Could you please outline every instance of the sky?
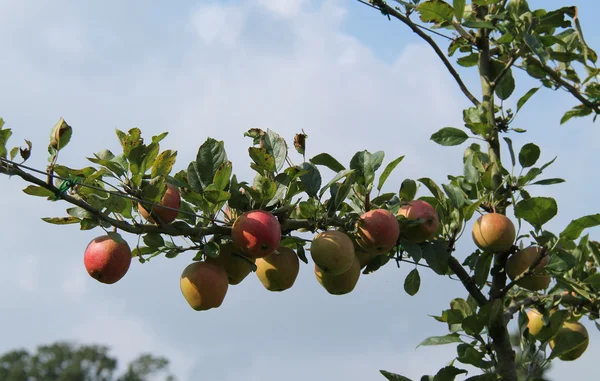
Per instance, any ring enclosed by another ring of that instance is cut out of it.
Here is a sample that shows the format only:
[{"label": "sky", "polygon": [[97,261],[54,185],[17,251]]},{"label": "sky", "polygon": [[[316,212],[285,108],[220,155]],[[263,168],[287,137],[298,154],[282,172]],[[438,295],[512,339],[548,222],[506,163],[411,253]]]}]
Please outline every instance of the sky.
[{"label": "sky", "polygon": [[[252,141],[242,135],[250,128],[272,129],[291,141],[296,132],[307,132],[307,158],[327,151],[347,165],[354,152],[384,150],[386,163],[401,155],[407,155],[386,184],[385,191],[396,191],[404,178],[430,177],[441,184],[449,173],[461,174],[463,147],[442,147],[428,140],[432,133],[445,126],[462,127],[462,109],[469,105],[434,53],[407,28],[352,0],[264,0],[160,2],[150,7],[142,0],[91,2],[30,0],[20,2],[0,0],[0,115],[14,132],[10,146],[33,141],[31,167],[45,168],[49,130],[62,116],[74,129],[73,138],[58,162],[74,168],[89,165],[85,158],[105,148],[120,150],[114,129],[141,128],[146,138],[164,131],[170,131],[161,148],[178,150],[176,170],[185,169],[206,137],[223,140],[238,179],[252,180],[247,149]],[[455,347],[416,347],[426,336],[447,334],[446,326],[429,317],[446,309],[451,298],[468,296],[459,283],[421,270],[422,287],[413,298],[403,291],[404,278],[413,266],[386,266],[373,275],[362,276],[354,292],[344,296],[330,296],[315,281],[311,265],[302,265],[295,286],[281,294],[266,291],[253,273],[239,286],[231,286],[221,308],[199,313],[188,307],[179,290],[179,275],[192,258],[190,253],[173,259],[156,258],[142,265],[134,260],[126,278],[111,286],[100,284],[87,275],[83,266],[84,247],[102,230],[80,231],[76,225],[63,227],[46,224],[41,217],[64,216],[68,204],[27,196],[21,191],[27,184],[19,178],[0,177],[2,218],[0,224],[3,245],[0,251],[0,352],[65,340],[108,345],[123,364],[145,351],[169,358],[172,372],[182,381],[277,380],[384,379],[377,372],[382,368],[415,379],[435,372],[455,357]],[[515,126],[527,129],[529,133],[511,136],[517,148],[534,140],[542,149],[541,163],[559,157],[545,177],[564,177],[567,183],[531,190],[531,194],[556,197],[560,213],[546,228],[559,232],[574,218],[599,212],[596,144],[600,133],[590,117],[559,126],[560,115],[576,102],[565,92],[540,91],[520,113]],[[592,338],[588,351],[575,363],[553,363],[552,379],[584,378],[596,373],[594,360],[600,355],[600,335],[591,322],[585,322]],[[591,1],[577,1],[587,41],[593,47],[600,47],[600,26],[591,21],[600,6]],[[467,234],[458,246],[457,257],[462,260],[474,247]],[[536,83],[520,76],[515,94],[523,94]],[[460,71],[468,86],[477,89],[478,79],[471,70]],[[292,153],[292,161],[301,163],[302,157]],[[598,239],[599,229],[591,229],[592,238]],[[533,8],[548,2],[529,1]],[[333,174],[323,169],[324,178]]]}]

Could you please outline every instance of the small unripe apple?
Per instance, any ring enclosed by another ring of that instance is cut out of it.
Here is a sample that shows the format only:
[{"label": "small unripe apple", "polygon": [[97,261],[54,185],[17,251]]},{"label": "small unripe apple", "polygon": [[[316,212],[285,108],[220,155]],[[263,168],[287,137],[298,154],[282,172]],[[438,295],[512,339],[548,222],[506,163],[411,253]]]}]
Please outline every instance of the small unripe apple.
[{"label": "small unripe apple", "polygon": [[472,237],[476,245],[485,252],[492,253],[502,253],[508,251],[512,246],[516,238],[516,233],[514,225],[510,219],[502,214],[494,213],[490,213],[479,217],[473,226],[472,231]]},{"label": "small unripe apple", "polygon": [[[163,223],[168,224],[175,220],[180,211],[178,211],[181,205],[181,197],[178,189],[174,184],[167,183],[167,189],[159,204],[170,208],[174,208],[178,210],[169,209],[158,206],[152,206],[152,211]],[[144,207],[150,208],[148,204],[143,206],[138,202],[138,210],[143,218],[152,223],[155,223],[155,221]]]},{"label": "small unripe apple", "polygon": [[417,220],[422,219],[424,223],[417,225],[410,226],[408,225],[402,227],[402,236],[412,243],[420,243],[432,239],[435,235],[439,227],[439,218],[435,209],[432,205],[425,201],[421,200],[413,200],[401,206],[397,214],[403,216],[409,220]]},{"label": "small unripe apple", "polygon": [[232,227],[232,240],[235,245],[244,251],[245,255],[251,258],[259,258],[264,257],[274,252],[277,248],[281,240],[281,227],[277,218],[272,214],[263,210],[253,210],[244,213],[237,218]]},{"label": "small unripe apple", "polygon": [[115,241],[108,235],[103,235],[92,240],[87,246],[84,255],[84,265],[89,275],[98,281],[105,284],[112,284],[118,281],[127,273],[131,263],[131,251],[129,245],[125,242],[120,243]]}]

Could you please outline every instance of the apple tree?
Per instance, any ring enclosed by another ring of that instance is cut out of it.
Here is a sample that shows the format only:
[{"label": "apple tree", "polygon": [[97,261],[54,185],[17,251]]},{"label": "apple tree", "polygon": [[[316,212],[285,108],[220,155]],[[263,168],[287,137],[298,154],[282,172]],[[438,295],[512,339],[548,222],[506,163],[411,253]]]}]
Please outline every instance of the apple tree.
[{"label": "apple tree", "polygon": [[[374,0],[361,2],[381,13],[385,19],[401,22],[431,46],[471,105],[462,111],[464,125],[432,131],[431,140],[444,146],[461,146],[471,137],[481,141],[462,148],[463,173],[447,176],[447,182],[439,185],[430,178],[398,179],[391,174],[405,156],[386,157],[384,152],[357,151],[346,164],[325,152],[306,158],[307,134],[299,133],[287,140],[272,130],[251,129],[245,132],[254,179],[240,179],[235,175],[223,142],[207,137],[192,162],[176,167],[177,151],[160,146],[168,132],[147,139],[139,128],[115,132],[121,148],[94,153],[87,168],[71,168],[57,159],[68,144],[74,130],[63,118],[50,130],[49,165],[43,172],[25,165],[33,146],[9,148],[10,130],[0,121],[0,172],[29,182],[25,194],[71,204],[64,216],[42,218],[53,225],[78,224],[82,230],[104,230],[84,251],[84,264],[91,277],[109,285],[125,276],[133,259],[142,263],[158,256],[173,258],[187,251],[195,253],[179,279],[183,299],[197,311],[217,308],[226,301],[227,289],[240,284],[253,271],[267,290],[280,293],[293,286],[302,262],[308,265],[325,291],[337,297],[352,292],[361,276],[374,276],[380,267],[404,261],[423,264],[442,278],[456,277],[463,283],[466,297],[454,299],[434,318],[448,327],[448,335],[425,338],[421,345],[456,344],[457,356],[450,364],[422,380],[452,380],[466,373],[462,363],[481,370],[468,381],[518,380],[518,374],[537,375],[554,360],[574,361],[586,351],[590,337],[580,319],[600,319],[600,244],[583,231],[600,224],[600,213],[576,217],[558,233],[544,228],[557,215],[558,205],[552,197],[536,196],[531,185],[553,185],[565,180],[545,177],[544,172],[554,161],[539,163],[541,148],[533,142],[515,148],[509,136],[527,132],[513,125],[522,109],[536,92],[561,89],[571,94],[576,104],[565,112],[561,122],[600,114],[600,87],[596,53],[585,41],[577,6],[565,6],[555,10],[532,9],[525,0],[428,0],[392,1]],[[456,244],[470,228],[476,250],[457,259]],[[456,64],[471,70],[480,85],[477,97],[458,74]],[[421,281],[418,267],[407,275],[404,285],[407,294],[417,295]],[[523,94],[516,93],[517,69],[538,84]],[[514,318],[518,323],[519,359],[515,355],[508,326]],[[395,181],[398,192],[380,193],[385,181]],[[390,380],[409,380],[403,376],[382,369],[381,374]],[[446,35],[449,44],[444,52],[433,35]],[[125,233],[139,238],[132,249],[123,237]],[[332,178],[321,177],[323,166],[336,172]],[[516,100],[516,110],[506,107],[507,100]],[[503,145],[510,156],[501,157]]]}]

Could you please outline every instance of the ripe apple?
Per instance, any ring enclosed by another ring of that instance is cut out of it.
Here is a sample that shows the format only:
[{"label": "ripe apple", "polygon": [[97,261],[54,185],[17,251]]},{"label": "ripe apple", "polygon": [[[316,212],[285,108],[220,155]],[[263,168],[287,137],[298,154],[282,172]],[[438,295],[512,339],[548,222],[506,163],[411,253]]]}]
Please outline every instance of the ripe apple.
[{"label": "ripe apple", "polygon": [[399,224],[394,214],[387,210],[383,209],[374,209],[363,214],[357,222],[356,242],[360,248],[369,253],[378,254],[384,254],[390,251],[396,245],[400,232]]},{"label": "ripe apple", "polygon": [[[167,189],[159,204],[171,208],[179,209],[181,205],[181,197],[178,189],[174,184],[167,183]],[[175,210],[168,209],[158,206],[152,206],[152,211],[157,217],[161,219],[163,223],[167,224],[175,220],[179,212]],[[148,209],[149,205],[142,206],[142,204],[138,202],[138,210],[144,219],[154,224],[155,222],[144,206]]]},{"label": "ripe apple", "polygon": [[310,250],[313,261],[324,273],[331,275],[338,275],[343,273],[351,267],[355,259],[354,245],[350,237],[341,231],[333,230],[330,230],[320,233],[313,239]]},{"label": "ripe apple", "polygon": [[578,322],[567,322],[569,321],[563,323],[562,327],[557,332],[554,338],[550,342],[550,346],[553,350],[557,344],[568,346],[573,343],[579,341],[582,337],[583,339],[580,345],[558,356],[558,358],[564,361],[573,361],[579,358],[586,350],[589,344],[589,334],[585,326]]},{"label": "ripe apple", "polygon": [[[541,248],[536,246],[530,246],[512,255],[507,259],[505,267],[506,273],[512,281],[513,280],[529,268],[537,258]],[[549,256],[545,256],[535,268],[533,272],[522,279],[516,284],[521,287],[533,291],[545,289],[549,286],[551,279],[550,275],[544,273],[544,268],[549,262]]]},{"label": "ripe apple", "polygon": [[423,219],[423,224],[409,226],[407,225],[402,227],[402,234],[404,238],[413,243],[420,243],[432,239],[436,234],[440,224],[438,215],[434,207],[426,201],[420,200],[413,200],[401,206],[397,214],[403,216],[409,220]]},{"label": "ripe apple", "polygon": [[277,218],[272,214],[263,210],[253,210],[244,213],[237,218],[232,227],[232,239],[234,244],[243,250],[246,255],[251,258],[259,258],[264,257],[274,252],[279,245],[281,238],[281,227]]},{"label": "ripe apple", "polygon": [[226,295],[229,286],[227,272],[220,266],[214,263],[197,261],[190,264],[183,271],[180,278],[180,289],[185,299],[192,308],[197,311],[202,311],[220,307]]},{"label": "ripe apple", "polygon": [[527,325],[530,334],[535,337],[539,334],[544,326],[543,320],[543,316],[540,312],[535,309],[531,309],[527,312],[527,316],[529,320]]},{"label": "ripe apple", "polygon": [[316,279],[327,292],[333,295],[341,295],[349,293],[354,289],[359,279],[361,270],[359,262],[357,258],[355,258],[349,269],[342,273],[337,275],[328,274],[323,271],[315,264],[314,271]]},{"label": "ripe apple", "polygon": [[220,251],[219,256],[214,258],[210,257],[206,257],[206,261],[220,265],[226,272],[228,276],[228,281],[230,285],[236,285],[242,282],[252,270],[251,262],[255,262],[254,258],[245,259],[236,254],[244,255],[244,253],[231,242],[220,245]]},{"label": "ripe apple", "polygon": [[516,233],[514,225],[510,219],[502,214],[494,213],[489,213],[478,218],[472,229],[472,237],[476,245],[485,252],[492,253],[502,253],[508,251],[512,246],[516,237]]},{"label": "ripe apple", "polygon": [[283,291],[292,287],[299,273],[299,260],[297,255],[291,248],[280,246],[277,250],[278,254],[274,252],[265,257],[256,259],[256,267],[257,265],[256,275],[265,288],[270,291]]},{"label": "ripe apple", "polygon": [[89,275],[98,281],[105,284],[112,284],[118,281],[127,273],[131,263],[131,251],[129,246],[126,242],[122,243],[115,242],[108,234],[94,238],[87,246],[84,255],[84,265]]}]

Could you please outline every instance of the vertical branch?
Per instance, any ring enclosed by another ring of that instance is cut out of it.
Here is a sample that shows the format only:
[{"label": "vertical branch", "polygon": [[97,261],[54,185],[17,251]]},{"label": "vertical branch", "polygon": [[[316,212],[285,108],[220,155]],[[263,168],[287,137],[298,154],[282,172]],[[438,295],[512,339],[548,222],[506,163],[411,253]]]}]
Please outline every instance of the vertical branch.
[{"label": "vertical branch", "polygon": [[[477,42],[479,53],[479,58],[478,62],[483,99],[482,106],[486,114],[491,130],[486,139],[488,146],[488,152],[492,168],[492,179],[495,189],[499,188],[502,182],[500,169],[502,168],[500,150],[499,135],[495,120],[494,95],[491,61],[489,35],[486,29],[480,28],[477,33]],[[501,314],[497,314],[491,318],[489,325],[489,334],[492,340],[492,346],[497,355],[497,364],[496,371],[505,381],[517,381],[516,365],[515,360],[516,356],[511,344],[508,329]],[[492,303],[504,304],[498,298],[502,298],[500,291],[506,286],[506,274],[503,270],[509,253],[495,253],[492,274],[492,284],[490,294]],[[488,12],[488,6],[473,6],[479,19],[484,20]],[[495,211],[501,213],[505,213],[504,207]]]}]

